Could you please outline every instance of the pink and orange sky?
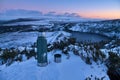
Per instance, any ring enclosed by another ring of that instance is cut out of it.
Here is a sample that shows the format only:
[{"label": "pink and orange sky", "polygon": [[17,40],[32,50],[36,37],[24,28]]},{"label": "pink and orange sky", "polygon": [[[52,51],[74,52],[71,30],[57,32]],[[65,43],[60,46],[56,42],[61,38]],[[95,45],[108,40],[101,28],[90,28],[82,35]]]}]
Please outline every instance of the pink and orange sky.
[{"label": "pink and orange sky", "polygon": [[68,12],[69,13],[76,13],[81,16],[83,17],[92,18],[100,18],[111,19],[115,19],[120,18],[120,0],[0,0],[0,10],[1,12],[5,10],[14,9],[21,9],[30,10],[43,11],[41,12],[45,13],[53,11],[59,14]]}]

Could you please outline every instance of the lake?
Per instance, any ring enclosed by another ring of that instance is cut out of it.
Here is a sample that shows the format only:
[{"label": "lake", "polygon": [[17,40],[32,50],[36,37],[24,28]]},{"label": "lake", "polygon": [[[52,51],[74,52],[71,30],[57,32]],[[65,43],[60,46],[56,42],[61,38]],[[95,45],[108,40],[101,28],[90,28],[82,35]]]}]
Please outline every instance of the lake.
[{"label": "lake", "polygon": [[95,42],[106,41],[110,40],[110,38],[104,35],[99,34],[95,33],[82,32],[78,32],[74,31],[69,33],[71,33],[71,38],[76,38],[76,41],[79,42],[84,42],[86,41],[89,42],[87,41],[91,42]]}]

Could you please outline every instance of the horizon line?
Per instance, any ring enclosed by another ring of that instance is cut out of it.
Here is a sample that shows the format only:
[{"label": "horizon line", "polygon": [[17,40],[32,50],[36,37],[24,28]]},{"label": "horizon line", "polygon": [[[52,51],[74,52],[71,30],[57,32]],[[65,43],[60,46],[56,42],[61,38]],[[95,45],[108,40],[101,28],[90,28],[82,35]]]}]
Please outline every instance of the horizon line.
[{"label": "horizon line", "polygon": [[85,14],[83,15],[80,13],[75,12],[77,13],[74,12],[61,12],[53,11],[49,11],[45,12],[40,10],[26,9],[3,9],[5,10],[0,10],[0,13],[2,13],[12,10],[19,10],[32,11],[36,11],[43,14],[44,15],[50,13],[54,13],[54,15],[63,15],[68,13],[69,15],[72,14],[70,15],[74,14],[76,14],[72,16],[75,16],[83,18],[96,19],[108,19],[106,20],[115,19],[120,19],[120,17],[100,17],[100,15],[96,15],[98,16],[94,15],[90,16],[92,15],[87,15]]}]

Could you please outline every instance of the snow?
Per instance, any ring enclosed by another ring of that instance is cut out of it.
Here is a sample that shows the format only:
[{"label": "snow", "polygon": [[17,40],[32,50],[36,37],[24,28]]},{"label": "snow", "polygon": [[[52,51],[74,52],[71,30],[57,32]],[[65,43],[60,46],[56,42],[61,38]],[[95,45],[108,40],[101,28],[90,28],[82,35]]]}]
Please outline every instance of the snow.
[{"label": "snow", "polygon": [[38,34],[34,32],[26,33],[28,32],[22,32],[24,33],[20,32],[22,33],[16,32],[11,33],[9,34],[10,33],[0,34],[1,37],[0,38],[1,41],[0,42],[1,46],[0,47],[7,48],[5,47],[10,47],[8,48],[12,47],[16,47],[20,45],[26,46],[24,45],[29,44],[31,44],[36,41],[37,37],[36,35]]},{"label": "snow", "polygon": [[[50,61],[48,65],[45,67],[41,67],[37,66],[37,62],[34,58],[30,58],[32,59],[19,63],[21,62],[16,62],[14,63],[10,66],[6,67],[5,65],[1,66],[0,67],[0,80],[83,80],[87,77],[90,77],[92,74],[92,80],[95,80],[95,77],[100,78],[105,76],[105,79],[103,80],[109,80],[109,79],[106,73],[106,68],[104,64],[98,65],[95,63],[94,63],[91,65],[87,65],[80,57],[73,54],[74,53],[68,52],[70,53],[70,57],[68,60],[65,55],[60,52],[62,51],[57,50],[55,51],[49,52],[48,55],[48,60]],[[60,63],[55,63],[53,60],[53,54],[56,54],[54,53],[58,53],[62,54],[62,62]]]},{"label": "snow", "polygon": [[109,57],[108,54],[109,56],[108,52],[118,53],[116,54],[120,55],[120,46],[117,46],[119,47],[115,47],[110,49],[101,49],[102,52],[108,57]]},{"label": "snow", "polygon": [[73,27],[69,29],[75,31],[80,31],[80,26],[78,24],[74,26],[71,26]]},{"label": "snow", "polygon": [[18,22],[7,24],[3,24],[6,26],[10,26],[23,25],[39,25],[37,26],[42,25],[49,25],[49,21],[47,20],[43,20],[41,21],[30,21],[22,22]]},{"label": "snow", "polygon": [[[32,58],[28,60],[26,60],[26,58],[23,54],[23,62],[15,62],[11,65],[6,67],[5,65],[1,65],[0,68],[0,80],[36,80],[84,80],[89,77],[93,80],[95,80],[95,78],[101,78],[105,77],[104,80],[109,80],[109,78],[107,74],[107,69],[105,65],[103,64],[98,63],[98,64],[93,62],[91,65],[86,64],[80,57],[75,55],[71,52],[69,52],[70,56],[69,60],[67,57],[67,56],[62,53],[62,51],[58,50],[53,50],[53,51],[48,53],[48,60],[49,64],[45,67],[39,67],[37,66],[37,62],[35,58]],[[36,42],[38,36],[38,32],[11,32],[13,33],[8,33],[0,34],[0,47],[5,48],[9,48],[13,46],[15,47],[15,46],[19,48],[17,49],[24,50],[25,47],[23,46],[27,46]],[[52,32],[46,32],[45,38],[46,37],[48,43],[52,43],[57,41],[64,40],[64,38],[67,38],[71,36],[71,34],[67,32],[63,31],[56,31]],[[62,54],[62,62],[60,63],[55,63],[54,60],[54,54],[58,54],[56,53]],[[83,49],[78,47],[79,46],[74,46],[75,48],[82,52],[84,56],[92,56],[87,54]],[[38,27],[34,26],[32,27],[36,28]],[[72,48],[72,46],[68,46],[71,48]],[[91,54],[92,54],[92,52],[88,52]]]},{"label": "snow", "polygon": [[[105,77],[104,80],[109,80],[109,78],[107,74],[107,69],[105,65],[103,64],[91,62],[93,63],[90,65],[86,64],[80,57],[75,55],[71,52],[69,52],[70,56],[69,60],[67,57],[67,56],[62,53],[62,51],[57,50],[53,50],[53,51],[48,53],[48,60],[49,64],[45,67],[39,67],[37,66],[37,62],[35,58],[32,58],[28,60],[26,59],[25,55],[22,55],[23,59],[23,62],[15,62],[11,65],[6,67],[5,65],[1,65],[0,68],[0,80],[85,80],[85,78],[89,77],[92,79],[90,80],[95,80],[96,77],[99,78]],[[38,36],[38,32],[12,32],[10,33],[6,33],[0,34],[0,47],[3,48],[17,47],[18,49],[22,51],[27,45],[28,49],[30,45],[36,42]],[[38,29],[39,27],[39,25],[45,25],[45,27],[51,28],[52,26],[52,24],[50,24],[50,21],[67,22],[73,21],[77,21],[79,22],[80,19],[78,18],[68,17],[62,16],[64,17],[48,16],[39,16],[39,18],[44,18],[44,20],[38,21],[20,22],[15,23],[11,24],[4,24],[7,25],[26,25],[31,24],[33,29]],[[49,45],[49,43],[51,44],[57,41],[64,40],[66,39],[64,38],[68,38],[72,35],[70,33],[62,31],[53,31],[55,32],[46,32],[46,34],[45,36]],[[77,31],[85,32],[89,32],[90,29],[95,27],[99,29],[100,27],[107,28],[102,26],[104,26],[105,25],[94,23],[92,24],[86,23],[86,25],[82,25],[81,23],[78,23],[76,25],[71,27],[70,30]],[[74,48],[79,51],[82,52],[83,56],[87,57],[87,56],[91,57],[92,52],[90,50],[89,54],[83,49],[79,47],[74,45],[72,46],[68,46],[71,48],[74,46]],[[120,50],[120,46],[110,49],[101,49],[101,51],[107,55],[108,58],[108,53],[109,51],[118,52],[116,51]],[[62,54],[62,62],[60,63],[55,63],[54,60],[54,54],[58,54],[56,53]],[[116,33],[113,31],[114,32],[106,33],[104,32],[103,34],[110,36],[116,35],[120,37],[120,32]],[[61,30],[63,26],[59,25],[54,27],[58,28],[57,27]],[[100,32],[96,30],[95,32],[100,33]],[[93,39],[97,40],[97,39],[90,37]],[[82,40],[84,37],[83,35]],[[87,28],[90,27],[92,28]],[[79,37],[78,35],[77,37]],[[46,18],[48,19],[45,19]],[[54,23],[53,24],[54,26]]]},{"label": "snow", "polygon": [[66,37],[69,37],[71,34],[67,32],[61,31],[54,31],[56,32],[52,33],[52,35],[47,34],[49,35],[45,37],[47,37],[48,44],[49,43],[51,43],[62,40]]},{"label": "snow", "polygon": [[[102,80],[109,80],[109,78],[107,74],[107,66],[106,68],[105,64],[95,63],[93,61],[91,65],[86,64],[85,61],[82,60],[80,56],[77,56],[70,52],[69,53],[70,58],[68,60],[68,56],[64,55],[61,50],[54,50],[50,52],[48,52],[48,62],[49,64],[45,67],[41,67],[37,66],[37,60],[33,57],[30,59],[28,61],[25,55],[22,55],[23,62],[15,62],[9,66],[1,65],[0,66],[0,80],[84,80],[89,77],[92,79],[90,80],[95,80],[95,78],[101,78],[106,77]],[[4,26],[25,25],[31,25],[33,30],[39,29],[42,24],[45,28],[54,29],[64,30],[64,26],[67,24],[63,25],[55,25],[54,21],[55,22],[59,23],[74,22],[75,22],[75,25],[68,28],[68,30],[83,32],[90,32],[103,34],[111,37],[112,36],[118,36],[116,37],[120,38],[120,32],[119,23],[106,23],[100,22],[102,23],[97,22],[93,23],[89,22],[84,23],[84,21],[89,21],[87,20],[93,21],[90,19],[80,17],[76,17],[76,15],[74,14],[70,14],[68,13],[59,15],[53,12],[54,13],[42,14],[41,12],[31,11],[20,10],[16,11],[12,11],[3,13],[5,15],[0,15],[0,20],[8,20],[20,18],[26,18],[41,19],[38,21],[33,21],[17,22],[9,24],[4,24]],[[36,42],[38,36],[38,32],[22,32],[18,31],[20,32],[11,32],[0,34],[0,48],[9,48],[13,47],[17,48],[22,51],[25,47],[29,50],[32,43]],[[69,38],[71,35],[70,33],[62,31],[55,31],[53,32],[46,32],[46,34],[45,36],[49,45],[49,43],[51,44],[58,41],[63,40],[64,42],[65,38]],[[73,45],[69,45],[71,46],[67,46],[71,49],[74,48],[80,52],[84,57],[88,57],[87,56],[91,58],[92,51],[89,51],[89,45],[87,48],[89,52],[87,52],[84,50],[84,46],[80,47]],[[118,53],[120,56],[120,46],[119,46],[109,49],[106,48],[100,50],[107,55],[106,59],[107,57],[108,59],[108,52],[112,51],[113,52]],[[62,62],[60,63],[55,63],[54,60],[54,54],[61,54],[62,56]],[[94,40],[98,40],[97,39],[91,36],[92,37],[87,37]],[[115,31],[112,25],[114,25],[116,26],[116,30]],[[86,38],[85,37],[82,33],[82,39]],[[80,37],[80,34],[79,36],[76,37]],[[115,44],[110,44],[113,45]],[[29,16],[28,14],[29,12]]]},{"label": "snow", "polygon": [[[12,33],[8,33],[0,34],[0,47],[5,48],[18,47],[22,46],[26,47],[29,46],[35,42],[36,42],[38,36],[38,32],[10,32]],[[69,37],[70,35],[71,34],[63,31],[56,31],[54,32],[46,32],[46,35],[45,36],[47,40],[47,43],[51,43],[62,40],[66,37]]]}]

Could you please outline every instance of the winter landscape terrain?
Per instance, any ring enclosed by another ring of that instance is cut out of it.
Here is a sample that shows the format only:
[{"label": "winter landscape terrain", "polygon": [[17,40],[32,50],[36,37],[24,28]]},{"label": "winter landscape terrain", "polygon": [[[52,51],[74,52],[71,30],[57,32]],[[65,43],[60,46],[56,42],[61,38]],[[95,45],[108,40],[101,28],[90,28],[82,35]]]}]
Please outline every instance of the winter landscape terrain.
[{"label": "winter landscape terrain", "polygon": [[[78,17],[74,14],[54,15],[53,14],[55,13],[50,13],[45,15],[41,15],[36,12],[34,12],[19,10],[25,13],[23,14],[32,14],[27,16],[21,16],[20,12],[15,11],[18,15],[16,16],[11,16],[16,14],[11,13],[14,11],[9,11],[3,14],[1,12],[0,25],[0,80],[116,80],[114,79],[119,80],[120,78],[120,19],[108,20],[100,20],[90,19]],[[47,40],[48,55],[48,59],[49,63],[46,67],[41,67],[37,66],[36,53],[36,41],[38,36],[40,32],[45,32],[45,36]],[[62,62],[60,63],[55,63],[54,60],[54,54],[58,53],[62,55]],[[11,14],[9,18],[7,13]],[[32,16],[34,15],[35,17]]]}]

